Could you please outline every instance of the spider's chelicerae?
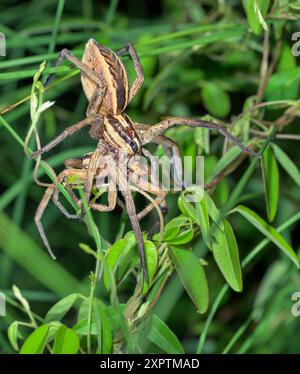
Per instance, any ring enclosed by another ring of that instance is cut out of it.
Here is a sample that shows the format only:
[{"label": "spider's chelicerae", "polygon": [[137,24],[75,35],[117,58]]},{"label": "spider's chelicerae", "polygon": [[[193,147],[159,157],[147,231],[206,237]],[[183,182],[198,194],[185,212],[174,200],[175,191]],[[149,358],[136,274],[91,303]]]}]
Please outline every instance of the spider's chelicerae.
[{"label": "spider's chelicerae", "polygon": [[[84,193],[87,202],[90,202],[91,192],[103,157],[110,155],[115,161],[115,173],[118,177],[118,186],[124,198],[127,211],[136,237],[145,280],[148,281],[148,277],[145,263],[144,246],[140,227],[129,183],[120,170],[117,160],[121,151],[126,151],[129,158],[142,152],[143,146],[149,143],[161,144],[173,155],[180,155],[178,146],[171,139],[161,134],[166,130],[175,125],[185,125],[195,127],[201,127],[216,131],[230,140],[244,151],[256,156],[257,154],[242,144],[224,128],[216,124],[198,119],[179,116],[166,118],[160,122],[151,126],[133,122],[124,112],[127,105],[137,94],[144,81],[143,70],[138,57],[133,46],[129,43],[117,53],[99,44],[91,38],[86,45],[82,60],[82,62],[65,49],[61,51],[56,66],[66,58],[80,69],[82,85],[89,104],[86,113],[87,117],[78,123],[67,128],[56,138],[33,154],[36,157],[50,150],[69,136],[72,135],[86,126],[90,126],[90,135],[98,141],[95,151],[90,155],[87,167],[83,169],[78,169],[75,173],[83,183]],[[130,88],[129,86],[127,74],[124,66],[120,59],[124,54],[129,54],[133,62],[136,73],[136,77]],[[91,207],[101,211],[109,211],[114,209],[117,201],[116,193],[109,192],[108,205],[93,205],[89,203]],[[150,184],[137,187],[153,193],[153,188],[160,203],[164,200],[165,193],[161,190]],[[42,207],[37,213],[37,222],[38,224]],[[53,192],[53,188],[48,190],[49,200]],[[62,173],[70,174],[70,169]],[[64,174],[58,178],[65,178]],[[41,233],[41,226],[38,227]],[[42,235],[45,243],[45,236]]]}]

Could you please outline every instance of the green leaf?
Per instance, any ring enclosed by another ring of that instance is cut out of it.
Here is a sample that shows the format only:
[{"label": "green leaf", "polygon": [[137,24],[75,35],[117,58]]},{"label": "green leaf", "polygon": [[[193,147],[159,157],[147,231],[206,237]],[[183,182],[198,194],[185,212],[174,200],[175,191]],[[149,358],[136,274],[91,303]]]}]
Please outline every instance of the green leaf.
[{"label": "green leaf", "polygon": [[272,147],[276,158],[279,163],[283,168],[290,176],[299,187],[300,187],[300,174],[299,170],[295,164],[290,158],[280,147],[273,143],[272,142]]},{"label": "green leaf", "polygon": [[187,250],[176,248],[170,248],[169,252],[173,263],[184,287],[200,313],[205,313],[208,307],[209,297],[208,287],[206,278],[204,270],[200,262],[193,252]]},{"label": "green leaf", "polygon": [[157,253],[157,249],[155,245],[151,241],[147,240],[148,241],[144,241],[145,254],[146,262],[146,266],[149,279],[149,283],[147,284],[144,280],[143,283],[143,288],[142,293],[145,295],[151,286],[152,281],[156,271],[158,258]]},{"label": "green leaf", "polygon": [[[186,244],[191,241],[194,235],[193,228],[189,219],[182,215],[171,220],[165,227],[163,241],[169,244],[176,245]],[[158,241],[160,240],[160,235],[156,233],[153,237],[153,240]]]},{"label": "green leaf", "polygon": [[224,232],[215,226],[214,238],[213,243],[213,254],[216,262],[218,266],[224,277],[232,289],[238,292],[241,292],[243,288],[241,268],[240,264],[238,247],[236,241],[234,233],[228,221],[224,220],[223,222],[224,226]]},{"label": "green leaf", "polygon": [[295,68],[297,65],[295,57],[293,55],[292,50],[289,44],[288,43],[284,43],[282,47],[280,57],[277,68],[277,71],[287,71],[287,70]]},{"label": "green leaf", "polygon": [[42,354],[46,345],[50,325],[46,324],[41,326],[34,331],[26,340],[23,345],[20,351],[20,354]]},{"label": "green leaf", "polygon": [[115,274],[120,263],[125,257],[130,250],[136,243],[135,237],[131,235],[127,235],[124,239],[120,239],[109,248],[107,252],[106,262],[106,266],[104,270],[104,284],[107,290],[111,289],[110,288],[110,274],[108,273],[109,269],[112,275]]},{"label": "green leaf", "polygon": [[286,283],[286,275],[289,269],[289,263],[280,259],[275,262],[270,266],[261,283],[257,292],[253,308],[252,316],[255,321],[260,321],[267,306],[267,305],[273,302],[274,294],[278,290]]},{"label": "green leaf", "polygon": [[183,354],[184,350],[181,344],[176,336],[170,329],[156,314],[152,316],[151,326],[147,336],[151,342],[157,346],[165,352],[169,354]]},{"label": "green leaf", "polygon": [[211,153],[210,152],[210,137],[209,130],[204,128],[195,128],[194,135],[195,142],[198,146],[199,155],[200,153],[201,155],[204,151],[207,154]]},{"label": "green leaf", "polygon": [[72,307],[76,301],[80,296],[78,293],[74,293],[65,297],[58,301],[55,305],[50,308],[46,315],[44,319],[44,323],[47,323],[51,321],[61,320]]},{"label": "green leaf", "polygon": [[224,228],[223,222],[220,218],[221,214],[217,207],[216,206],[213,200],[208,194],[209,193],[205,192],[205,197],[208,209],[209,215],[213,222],[217,223],[218,226],[223,232]]},{"label": "green leaf", "polygon": [[79,348],[79,339],[76,333],[71,329],[64,325],[63,325],[57,330],[54,342],[53,351],[54,354],[75,354],[78,352]]},{"label": "green leaf", "polygon": [[[126,308],[126,304],[120,304],[120,314],[118,311],[115,307],[111,306],[104,308],[104,312],[107,318],[112,329],[119,330],[122,326],[122,317],[124,314]],[[87,335],[88,331],[88,320],[87,318],[83,318],[77,322],[72,328],[77,334],[82,335]],[[95,312],[93,312],[92,317],[92,323],[91,334],[93,335],[97,335],[97,324],[96,319]]]},{"label": "green leaf", "polygon": [[205,107],[209,113],[216,117],[222,118],[227,117],[230,112],[231,107],[230,100],[229,96],[226,91],[222,90],[217,83],[210,82],[206,84],[202,89],[201,95],[202,97],[203,103]]},{"label": "green leaf", "polygon": [[245,218],[271,241],[279,248],[296,264],[297,268],[300,267],[298,258],[296,254],[292,248],[280,234],[271,226],[260,217],[253,211],[247,207],[239,205],[230,212],[231,213],[237,212],[244,216]]},{"label": "green leaf", "polygon": [[19,330],[18,332],[19,322],[17,321],[15,321],[9,326],[8,331],[8,337],[9,341],[13,348],[17,351],[19,350],[18,341],[17,342],[19,335]]},{"label": "green leaf", "polygon": [[262,31],[262,28],[266,30],[267,32],[268,28],[264,18],[266,16],[267,10],[269,6],[269,0],[243,0],[243,2],[244,8],[246,12],[249,25],[252,30],[255,34],[260,35]]},{"label": "green leaf", "polygon": [[299,85],[300,77],[300,68],[298,67],[278,72],[269,79],[266,91],[265,97],[266,101],[281,100],[294,100],[298,98]]},{"label": "green leaf", "polygon": [[108,318],[105,311],[107,308],[105,304],[99,300],[96,300],[94,304],[95,310],[95,316],[97,329],[98,347],[97,352],[103,354],[110,354],[112,351],[112,335],[111,326]]},{"label": "green leaf", "polygon": [[273,221],[276,215],[278,203],[279,191],[279,175],[277,163],[273,153],[272,147],[268,146],[265,150],[261,162],[263,179],[264,183],[264,187],[265,195],[267,210],[268,221],[271,222]]},{"label": "green leaf", "polygon": [[206,199],[205,200],[206,195],[204,194],[204,198],[200,199],[200,201],[195,202],[194,205],[185,198],[185,190],[179,197],[178,201],[178,205],[183,214],[184,214],[191,218],[194,222],[200,226],[203,238],[207,246],[210,248],[209,235],[209,229],[210,225],[209,220],[209,214],[208,205]]},{"label": "green leaf", "polygon": [[210,229],[209,214],[207,201],[204,197],[200,202],[195,203],[197,222],[200,227],[203,239],[207,246],[211,249],[211,245],[209,235]]},{"label": "green leaf", "polygon": [[[185,191],[183,191],[180,195],[178,199],[178,206],[181,211],[185,216],[190,217],[193,221],[198,223],[197,220],[197,216],[195,207],[188,201],[187,200],[184,195],[185,195]],[[177,224],[176,226],[176,221],[172,220],[174,223],[174,228],[178,231],[175,231],[175,235],[179,232]],[[184,217],[182,217],[183,222],[187,222],[186,218]],[[166,225],[165,232],[167,232],[167,230],[169,223]]]},{"label": "green leaf", "polygon": [[291,9],[296,10],[300,10],[300,5],[299,0],[289,0],[288,4]]},{"label": "green leaf", "polygon": [[236,160],[239,155],[240,155],[241,151],[237,146],[233,146],[235,147],[232,147],[221,157],[216,165],[213,170],[211,176],[210,174],[209,179],[208,181],[211,182],[215,177],[219,175],[232,163]]}]

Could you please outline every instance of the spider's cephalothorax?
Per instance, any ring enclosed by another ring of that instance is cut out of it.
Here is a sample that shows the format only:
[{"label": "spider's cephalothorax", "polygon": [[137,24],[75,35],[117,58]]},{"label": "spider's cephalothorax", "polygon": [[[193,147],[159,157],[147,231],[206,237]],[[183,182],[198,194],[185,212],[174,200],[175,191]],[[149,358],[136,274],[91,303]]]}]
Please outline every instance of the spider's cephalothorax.
[{"label": "spider's cephalothorax", "polygon": [[[33,158],[50,150],[69,136],[87,126],[91,127],[90,134],[92,138],[97,139],[98,143],[95,151],[89,155],[86,167],[74,172],[83,184],[85,197],[91,208],[103,211],[108,211],[114,209],[116,202],[116,194],[109,194],[108,205],[95,205],[91,199],[91,192],[94,185],[102,158],[108,153],[115,157],[120,151],[126,151],[130,156],[140,152],[145,144],[154,143],[163,145],[169,155],[180,156],[179,148],[172,140],[161,134],[166,130],[175,125],[185,125],[193,127],[201,127],[216,131],[238,146],[241,150],[256,156],[257,154],[242,144],[224,128],[214,123],[192,118],[178,116],[174,117],[168,117],[153,126],[132,122],[124,112],[127,105],[135,96],[141,87],[144,79],[142,66],[133,46],[129,43],[117,53],[99,44],[91,38],[86,45],[82,62],[65,49],[60,54],[56,66],[65,58],[71,62],[80,69],[82,85],[89,103],[86,114],[87,118],[72,126],[67,128],[51,142],[34,153]],[[137,239],[138,247],[145,279],[148,280],[144,252],[144,245],[138,219],[143,216],[137,215],[131,193],[132,187],[122,174],[117,163],[114,172],[118,177],[118,186],[122,192],[125,202],[125,206]],[[150,191],[157,196],[156,201],[144,209],[148,212],[159,203],[164,202],[165,192],[148,183],[139,182],[138,189],[145,194]],[[136,73],[136,77],[130,88],[126,71],[120,59],[125,54],[129,54],[133,62]],[[42,204],[37,213],[36,221],[44,242],[48,248],[50,247],[40,226],[40,219],[45,206],[53,194],[55,187],[51,186],[46,192],[47,196],[43,199]],[[130,170],[132,180],[136,179],[134,171]],[[67,168],[66,174],[70,173]]]},{"label": "spider's cephalothorax", "polygon": [[132,122],[127,115],[121,115],[109,115],[105,116],[103,120],[102,133],[102,138],[110,145],[115,149],[118,150],[120,149],[126,152],[130,155],[135,154],[139,152],[141,148],[141,143],[137,132],[134,127]]}]

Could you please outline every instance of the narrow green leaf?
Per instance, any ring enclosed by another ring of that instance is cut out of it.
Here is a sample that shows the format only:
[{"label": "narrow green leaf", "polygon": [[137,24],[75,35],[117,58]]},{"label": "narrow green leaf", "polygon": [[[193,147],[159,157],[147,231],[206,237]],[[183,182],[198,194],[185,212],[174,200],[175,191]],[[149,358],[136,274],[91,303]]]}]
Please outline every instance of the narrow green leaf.
[{"label": "narrow green leaf", "polygon": [[54,354],[75,354],[78,352],[79,348],[79,339],[76,333],[71,329],[70,329],[64,325],[63,325],[57,330],[54,342],[53,351]]},{"label": "narrow green leaf", "polygon": [[217,207],[216,206],[213,200],[208,194],[209,193],[205,192],[205,198],[207,205],[209,215],[213,222],[217,223],[218,226],[223,232],[224,228],[223,221],[221,220],[220,219],[221,214]]},{"label": "narrow green leaf", "polygon": [[41,326],[34,331],[26,340],[23,345],[20,351],[20,354],[42,354],[46,345],[50,325],[46,324]]},{"label": "narrow green leaf", "polygon": [[267,214],[269,222],[273,221],[276,215],[278,203],[279,189],[279,175],[277,163],[273,153],[272,149],[269,145],[265,150],[261,162],[262,172],[264,184],[265,197],[266,201],[267,210]]},{"label": "narrow green leaf", "polygon": [[213,170],[211,175],[209,177],[208,182],[212,181],[215,177],[219,175],[232,163],[236,160],[239,155],[240,155],[241,151],[237,146],[234,146],[229,149],[219,160]]},{"label": "narrow green leaf", "polygon": [[46,315],[44,319],[44,323],[49,323],[47,322],[61,320],[65,315],[72,307],[76,301],[80,296],[77,293],[73,293],[63,298],[50,308]]},{"label": "narrow green leaf", "polygon": [[241,268],[240,264],[238,247],[236,241],[234,233],[228,221],[224,220],[223,222],[224,226],[224,232],[219,229],[220,228],[215,227],[213,242],[213,254],[216,262],[218,266],[224,277],[232,289],[238,292],[241,292],[243,288]]},{"label": "narrow green leaf", "polygon": [[15,321],[9,326],[8,331],[8,337],[9,341],[13,348],[17,351],[19,350],[18,341],[17,341],[19,333],[18,329],[19,325],[19,322],[17,321]]},{"label": "narrow green leaf", "polygon": [[274,154],[277,160],[284,169],[290,176],[299,187],[300,187],[300,174],[299,170],[295,164],[290,158],[280,147],[273,143],[272,142],[272,146],[274,153]]},{"label": "narrow green leaf", "polygon": [[231,107],[229,95],[225,91],[221,89],[217,83],[208,82],[202,89],[201,95],[202,97],[203,103],[205,107],[209,113],[216,117],[223,118],[229,115]]},{"label": "narrow green leaf", "polygon": [[300,4],[298,0],[289,0],[288,4],[291,9],[298,11],[300,10]]},{"label": "narrow green leaf", "polygon": [[204,198],[199,202],[195,204],[197,220],[197,222],[200,227],[203,239],[207,246],[211,249],[211,245],[209,237],[210,228],[209,215],[207,200]]},{"label": "narrow green leaf", "polygon": [[149,279],[149,283],[147,284],[144,280],[143,283],[143,289],[141,293],[146,294],[150,287],[157,268],[157,260],[158,262],[157,249],[155,245],[155,244],[148,240],[144,242],[145,252],[146,263],[147,271]]},{"label": "narrow green leaf", "polygon": [[181,344],[176,336],[170,329],[157,315],[152,316],[151,326],[148,335],[149,340],[165,352],[169,354],[183,354],[184,350]]},{"label": "narrow green leaf", "polygon": [[260,217],[253,211],[245,206],[239,205],[230,212],[231,213],[237,212],[244,216],[245,218],[279,248],[293,261],[298,268],[300,267],[299,260],[296,254],[292,248],[282,236],[271,226]]},{"label": "narrow green leaf", "polygon": [[269,0],[243,0],[243,4],[246,12],[249,25],[252,30],[255,34],[260,35],[262,31],[263,27],[267,32],[268,28],[266,22],[264,18],[266,15],[269,4]]},{"label": "narrow green leaf", "polygon": [[193,252],[187,250],[176,248],[170,248],[169,252],[173,263],[184,287],[200,313],[205,313],[208,307],[209,298],[209,294],[207,282],[204,270],[200,262]]},{"label": "narrow green leaf", "polygon": [[97,352],[103,354],[108,354],[112,353],[112,335],[111,326],[108,318],[105,311],[107,308],[105,304],[99,300],[96,300],[94,304],[95,308],[95,316],[97,329],[98,347]]},{"label": "narrow green leaf", "polygon": [[280,259],[273,263],[269,268],[262,281],[256,294],[255,300],[253,308],[252,316],[254,320],[259,321],[262,317],[264,312],[268,305],[268,304],[272,303],[274,296],[274,292],[282,287],[286,282],[286,275],[289,269],[289,263]]},{"label": "narrow green leaf", "polygon": [[[124,314],[126,308],[126,304],[120,304],[120,309],[121,315],[115,307],[111,306],[104,308],[104,312],[108,320],[112,330],[119,330],[122,326],[122,317]],[[82,335],[87,335],[88,331],[88,320],[87,318],[83,318],[77,322],[72,328],[77,334]],[[95,312],[92,315],[92,325],[91,334],[93,335],[97,335],[97,326]]]},{"label": "narrow green leaf", "polygon": [[75,291],[87,291],[86,286],[82,284],[75,278],[57,261],[53,261],[49,256],[46,251],[36,244],[33,239],[13,223],[11,219],[3,212],[0,215],[0,246],[3,251],[30,274],[43,285],[54,292],[59,296],[63,297]]},{"label": "narrow green leaf", "polygon": [[210,212],[214,218],[217,216],[217,209],[213,202],[208,198],[208,194],[202,191],[204,197],[198,196],[200,199],[195,199],[195,202],[193,204],[185,198],[185,190],[179,197],[178,201],[178,205],[183,214],[191,218],[196,224],[200,226],[202,235],[206,245],[210,248],[211,246],[209,240],[209,226],[210,228],[209,218]]},{"label": "narrow green leaf", "polygon": [[135,237],[131,235],[128,235],[124,238],[119,240],[110,247],[107,252],[106,261],[106,266],[104,270],[104,285],[108,291],[110,287],[110,275],[108,272],[110,269],[111,274],[115,274],[120,263],[125,257],[130,250],[136,243]]}]

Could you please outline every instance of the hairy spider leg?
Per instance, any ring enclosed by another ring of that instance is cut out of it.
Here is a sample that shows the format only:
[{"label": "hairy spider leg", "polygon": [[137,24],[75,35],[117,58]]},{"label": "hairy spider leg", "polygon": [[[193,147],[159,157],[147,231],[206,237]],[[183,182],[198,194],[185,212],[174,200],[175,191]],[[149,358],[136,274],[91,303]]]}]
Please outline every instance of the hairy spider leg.
[{"label": "hairy spider leg", "polygon": [[93,125],[93,123],[97,122],[97,123],[103,119],[102,115],[94,115],[96,116],[89,117],[67,128],[59,135],[51,141],[46,145],[35,152],[29,157],[31,158],[35,158],[47,152],[52,149],[67,138],[80,130],[85,127],[89,125]]},{"label": "hairy spider leg", "polygon": [[[58,194],[54,194],[58,189],[56,184],[54,183],[47,188],[43,197],[38,207],[34,218],[36,225],[44,244],[46,247],[51,257],[54,259],[56,258],[51,248],[45,233],[41,220],[46,208],[52,196],[54,204],[63,212],[61,213],[65,214],[68,218],[75,218],[67,212],[58,199]],[[75,169],[66,169],[59,174],[57,178],[59,183],[64,181],[68,175],[76,176],[80,180],[84,179],[85,175],[81,170]]]},{"label": "hairy spider leg", "polygon": [[118,180],[118,184],[125,201],[126,209],[136,238],[138,247],[139,255],[144,276],[146,283],[149,283],[149,279],[147,270],[146,266],[145,251],[142,233],[137,216],[134,202],[132,196],[131,191],[125,176],[123,174],[122,169],[121,171],[117,165],[116,169]]},{"label": "hairy spider leg", "polygon": [[214,123],[205,121],[198,119],[194,119],[182,116],[177,116],[175,117],[169,117],[156,124],[152,126],[146,131],[142,135],[142,144],[146,144],[153,141],[159,135],[166,130],[176,125],[185,125],[193,127],[200,127],[219,132],[222,135],[236,145],[243,151],[248,153],[256,157],[260,157],[258,154],[247,147],[243,144],[225,128]]},{"label": "hairy spider leg", "polygon": [[133,62],[135,71],[136,73],[136,77],[130,89],[129,96],[129,103],[135,97],[142,86],[144,81],[144,74],[143,69],[138,56],[134,47],[131,43],[127,43],[128,44],[116,53],[118,56],[122,56],[126,54],[129,54]]}]

